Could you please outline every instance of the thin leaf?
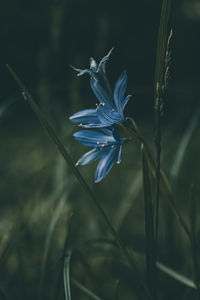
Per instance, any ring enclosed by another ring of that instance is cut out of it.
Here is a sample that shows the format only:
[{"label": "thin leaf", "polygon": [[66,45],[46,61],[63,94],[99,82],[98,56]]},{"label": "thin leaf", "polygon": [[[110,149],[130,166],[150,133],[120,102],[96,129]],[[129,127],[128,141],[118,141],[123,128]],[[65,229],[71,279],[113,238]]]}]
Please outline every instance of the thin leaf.
[{"label": "thin leaf", "polygon": [[72,278],[71,280],[75,286],[76,286],[88,296],[92,299],[97,300],[103,300],[103,298],[101,298],[96,295],[91,291],[83,285],[76,280],[77,279]]},{"label": "thin leaf", "polygon": [[69,274],[70,268],[71,252],[68,252],[68,253],[64,260],[63,275],[64,280],[64,284],[65,296],[66,300],[71,300],[71,296],[70,283],[70,276]]},{"label": "thin leaf", "polygon": [[156,187],[155,210],[155,246],[157,250],[158,223],[159,208],[160,194],[160,167],[161,145],[161,111],[163,103],[162,102],[162,91],[164,84],[164,76],[166,72],[165,68],[166,56],[167,51],[166,50],[168,30],[168,22],[170,13],[171,5],[171,0],[163,0],[161,12],[160,22],[157,43],[157,52],[156,56],[155,75],[155,122],[156,126],[155,135],[156,159]]},{"label": "thin leaf", "polygon": [[191,288],[197,289],[195,288],[197,288],[195,283],[190,279],[179,273],[170,268],[159,262],[157,262],[156,265],[158,268],[166,274],[173,278],[174,279],[187,286]]}]

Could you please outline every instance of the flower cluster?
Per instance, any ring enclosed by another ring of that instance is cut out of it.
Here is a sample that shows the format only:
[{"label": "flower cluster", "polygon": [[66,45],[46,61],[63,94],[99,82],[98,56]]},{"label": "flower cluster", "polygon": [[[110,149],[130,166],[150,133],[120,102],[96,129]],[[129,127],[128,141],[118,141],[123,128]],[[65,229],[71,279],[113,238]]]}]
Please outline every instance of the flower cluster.
[{"label": "flower cluster", "polygon": [[[77,165],[85,165],[94,161],[100,158],[95,175],[95,182],[101,181],[108,173],[112,167],[115,161],[120,162],[122,145],[124,141],[120,136],[118,132],[117,125],[124,121],[124,116],[123,112],[125,107],[131,96],[129,95],[125,98],[125,93],[127,85],[127,75],[126,71],[123,71],[115,84],[113,93],[109,82],[106,75],[105,66],[113,49],[111,49],[109,53],[102,59],[98,65],[94,59],[90,58],[90,69],[78,69],[73,67],[74,70],[78,72],[78,76],[85,74],[89,74],[90,78],[90,85],[99,102],[95,109],[87,109],[76,113],[71,116],[70,120],[75,123],[84,128],[96,128],[100,130],[82,130],[75,133],[74,138],[79,142],[85,145],[94,148],[85,154],[78,160]],[[111,127],[111,129],[107,129],[104,127]]]}]

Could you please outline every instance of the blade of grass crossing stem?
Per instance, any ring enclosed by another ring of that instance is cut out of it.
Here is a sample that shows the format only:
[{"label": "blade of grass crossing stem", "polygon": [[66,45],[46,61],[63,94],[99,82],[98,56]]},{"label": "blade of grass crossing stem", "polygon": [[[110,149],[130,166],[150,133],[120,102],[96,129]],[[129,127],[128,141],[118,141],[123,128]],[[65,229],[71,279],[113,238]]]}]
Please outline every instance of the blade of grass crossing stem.
[{"label": "blade of grass crossing stem", "polygon": [[[185,233],[188,238],[190,242],[192,242],[192,238],[188,227],[186,222],[179,211],[178,207],[177,207],[172,189],[167,177],[164,171],[160,168],[160,187],[167,199],[171,209],[175,216],[177,221]],[[136,141],[140,144],[140,147],[143,143],[143,150],[150,169],[152,174],[155,179],[156,175],[156,162],[153,155],[148,146],[144,141],[144,140],[139,134],[139,138],[133,140]],[[135,134],[132,130],[131,128],[126,127],[130,134],[135,138]]]},{"label": "blade of grass crossing stem", "polygon": [[64,260],[63,273],[64,287],[65,295],[65,299],[67,300],[71,300],[71,296],[70,283],[70,274],[69,276],[70,268],[71,252],[69,252],[66,256]]},{"label": "blade of grass crossing stem", "polygon": [[18,85],[21,90],[24,100],[27,101],[38,118],[41,124],[47,132],[48,134],[71,169],[76,178],[96,207],[97,210],[107,226],[114,239],[115,239],[122,254],[126,260],[128,265],[134,273],[137,273],[137,277],[138,283],[145,293],[147,298],[151,298],[150,292],[139,276],[139,272],[135,262],[133,258],[129,254],[127,250],[123,245],[118,235],[97,199],[95,195],[88,185],[79,171],[75,165],[68,152],[63,145],[56,133],[54,129],[50,124],[46,117],[42,112],[30,93],[14,71],[8,64],[6,66],[9,72]]},{"label": "blade of grass crossing stem", "polygon": [[170,268],[159,262],[156,263],[158,264],[156,264],[158,268],[166,274],[168,275],[177,281],[178,281],[186,286],[190,287],[191,288],[196,289],[197,287],[195,283],[190,279],[181,274]]},{"label": "blade of grass crossing stem", "polygon": [[161,122],[162,92],[163,84],[164,80],[165,64],[166,48],[168,32],[168,22],[170,13],[171,5],[171,0],[163,0],[161,12],[160,23],[157,42],[157,50],[155,70],[155,123],[156,127],[155,134],[156,159],[156,188],[155,211],[155,238],[156,250],[157,248],[158,222],[159,207],[160,189],[160,166],[161,144]]},{"label": "blade of grass crossing stem", "polygon": [[[176,205],[176,204],[173,192],[165,172],[161,169],[160,168],[161,188],[165,194],[169,202],[168,202],[179,224],[184,231],[188,238],[191,243],[192,241],[192,239],[191,234],[186,222],[179,211],[177,206]],[[147,160],[151,171],[154,178],[156,175],[156,163],[152,154],[150,150],[147,145],[148,144],[144,144],[144,151],[146,159]]]},{"label": "blade of grass crossing stem", "polygon": [[144,197],[145,219],[145,223],[146,245],[146,265],[147,277],[149,285],[149,288],[152,294],[154,299],[156,298],[156,288],[155,267],[155,251],[154,230],[153,209],[153,208],[151,192],[151,188],[149,174],[149,170],[147,161],[144,153],[143,146],[142,147],[142,152],[143,174],[143,183]]},{"label": "blade of grass crossing stem", "polygon": [[73,278],[71,278],[72,283],[78,288],[86,295],[90,298],[96,300],[103,300],[103,299],[94,294],[94,293],[87,288],[75,279]]}]

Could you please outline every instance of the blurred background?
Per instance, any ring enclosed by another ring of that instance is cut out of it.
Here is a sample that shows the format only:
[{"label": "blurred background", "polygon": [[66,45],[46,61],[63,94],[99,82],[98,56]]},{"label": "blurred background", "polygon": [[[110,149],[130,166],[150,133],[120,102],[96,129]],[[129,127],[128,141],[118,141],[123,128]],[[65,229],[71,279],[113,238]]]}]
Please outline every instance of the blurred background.
[{"label": "blurred background", "polygon": [[[0,157],[1,191],[0,230],[0,299],[65,299],[62,275],[62,260],[64,247],[72,251],[70,274],[72,278],[72,299],[91,299],[77,286],[77,281],[96,293],[102,299],[143,299],[138,288],[121,259],[105,226],[88,198],[84,193],[61,156],[59,154],[28,105],[23,99],[16,84],[7,71],[5,64],[9,64],[14,69],[33,95],[42,110],[51,122],[75,161],[88,150],[73,140],[72,134],[78,128],[68,120],[72,114],[83,109],[95,107],[96,99],[90,88],[88,76],[78,77],[69,65],[84,69],[89,67],[89,57],[94,57],[98,62],[114,46],[115,48],[106,66],[107,74],[113,87],[119,75],[125,68],[128,73],[128,84],[127,93],[133,96],[126,108],[125,114],[134,118],[144,137],[154,152],[154,72],[157,38],[162,1],[127,1],[56,0],[42,1],[7,0],[0,3],[1,24],[0,71],[1,84],[0,95],[0,136],[1,140]],[[189,224],[191,220],[192,208],[195,204],[196,234],[199,238],[198,221],[198,204],[195,200],[199,194],[199,160],[200,70],[200,0],[174,0],[171,15],[169,28],[173,28],[173,36],[171,46],[171,67],[169,84],[165,98],[162,125],[162,166],[169,178],[175,194],[178,207]],[[142,178],[140,158],[140,152],[137,145],[127,144],[123,149],[121,166],[115,166],[106,178],[99,184],[93,184],[96,163],[80,169],[86,180],[98,196],[101,203],[124,243],[131,250],[135,250],[141,274],[144,278],[144,257],[145,247]],[[162,262],[192,279],[194,275],[190,246],[184,233],[176,221],[166,201],[162,195],[160,209],[159,258]],[[193,290],[175,281],[163,273],[159,273],[159,299],[196,299]],[[194,198],[191,202],[191,189]]]}]

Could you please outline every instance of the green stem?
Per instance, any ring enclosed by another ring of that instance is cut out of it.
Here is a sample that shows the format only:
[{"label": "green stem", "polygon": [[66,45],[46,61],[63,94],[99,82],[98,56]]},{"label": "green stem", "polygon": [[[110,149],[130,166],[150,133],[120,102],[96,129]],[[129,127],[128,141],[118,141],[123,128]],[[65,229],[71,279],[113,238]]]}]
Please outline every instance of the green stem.
[{"label": "green stem", "polygon": [[158,233],[158,219],[159,213],[160,191],[160,185],[161,175],[160,168],[161,146],[161,116],[162,98],[161,100],[162,94],[162,90],[164,81],[165,63],[166,50],[168,27],[168,22],[170,13],[171,5],[171,0],[163,0],[161,12],[160,23],[157,42],[157,50],[155,70],[155,113],[156,129],[155,136],[156,158],[156,188],[155,211],[155,250],[157,253]]}]

